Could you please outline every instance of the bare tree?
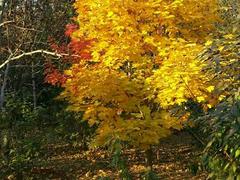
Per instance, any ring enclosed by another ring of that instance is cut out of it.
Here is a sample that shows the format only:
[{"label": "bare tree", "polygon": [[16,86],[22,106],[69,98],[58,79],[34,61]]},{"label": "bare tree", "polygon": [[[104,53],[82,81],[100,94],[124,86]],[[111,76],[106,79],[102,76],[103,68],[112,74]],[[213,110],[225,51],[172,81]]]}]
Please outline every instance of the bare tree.
[{"label": "bare tree", "polygon": [[[41,91],[43,75],[42,74],[44,66],[44,56],[56,57],[59,58],[66,55],[53,53],[50,47],[49,48],[48,38],[51,37],[55,39],[59,42],[67,41],[67,38],[63,36],[65,26],[69,21],[71,14],[71,4],[72,0],[69,1],[63,0],[0,0],[0,43],[0,86],[1,88],[0,103],[3,108],[4,103],[5,91],[12,92],[16,92],[21,91],[22,86],[26,86],[31,85],[33,107],[37,108],[37,93]],[[14,52],[14,56],[11,56],[12,52]]]}]

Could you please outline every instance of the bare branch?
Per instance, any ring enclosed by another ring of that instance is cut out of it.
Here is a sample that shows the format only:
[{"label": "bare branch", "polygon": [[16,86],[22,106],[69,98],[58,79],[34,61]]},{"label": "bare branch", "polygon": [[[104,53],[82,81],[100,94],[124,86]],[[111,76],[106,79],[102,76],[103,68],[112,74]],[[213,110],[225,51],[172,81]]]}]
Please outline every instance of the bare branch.
[{"label": "bare branch", "polygon": [[14,22],[15,21],[8,21],[1,23],[0,26],[1,27]]},{"label": "bare branch", "polygon": [[44,50],[34,50],[36,51],[26,52],[28,53],[23,53],[17,56],[13,57],[10,58],[0,65],[0,69],[2,68],[11,61],[14,61],[19,59],[25,56],[30,56],[36,54],[45,54],[53,56],[60,58],[65,57],[63,56],[76,57],[82,57],[78,55],[65,54],[61,54],[54,52],[52,52]]},{"label": "bare branch", "polygon": [[13,27],[23,30],[34,31],[38,32],[42,32],[44,31],[37,30],[33,28],[28,28],[22,27],[15,25],[10,25]]}]

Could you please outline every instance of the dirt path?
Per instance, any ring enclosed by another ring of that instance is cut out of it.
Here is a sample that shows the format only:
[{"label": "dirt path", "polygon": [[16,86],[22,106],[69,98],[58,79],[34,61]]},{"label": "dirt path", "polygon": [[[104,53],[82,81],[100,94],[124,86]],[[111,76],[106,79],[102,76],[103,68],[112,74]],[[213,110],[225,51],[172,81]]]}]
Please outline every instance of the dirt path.
[{"label": "dirt path", "polygon": [[[72,180],[90,180],[99,179],[100,176],[107,176],[111,179],[119,179],[118,172],[113,168],[109,166],[111,160],[106,151],[100,150],[92,152],[88,151],[82,152],[78,149],[73,149],[66,145],[52,148],[49,149],[45,160],[39,161],[31,171],[26,175],[37,179],[48,179],[63,180],[67,179]],[[206,173],[202,172],[198,172],[194,175],[197,165],[196,159],[201,152],[201,148],[198,147],[195,139],[191,135],[186,132],[180,132],[169,137],[163,140],[159,146],[154,148],[156,156],[154,159],[153,166],[154,171],[159,175],[159,179],[174,180],[202,180],[206,179]],[[128,166],[134,180],[137,179],[142,179],[142,174],[146,171],[145,162],[145,157],[143,152],[132,149],[129,149],[124,151],[125,158],[128,159]]]}]

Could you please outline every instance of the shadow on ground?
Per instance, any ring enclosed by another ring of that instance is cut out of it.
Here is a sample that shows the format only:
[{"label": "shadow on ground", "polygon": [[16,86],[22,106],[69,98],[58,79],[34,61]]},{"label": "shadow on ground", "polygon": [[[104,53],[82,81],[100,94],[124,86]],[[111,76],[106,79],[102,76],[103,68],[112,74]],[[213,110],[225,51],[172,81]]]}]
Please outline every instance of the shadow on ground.
[{"label": "shadow on ground", "polygon": [[[68,145],[48,145],[45,156],[46,157],[33,164],[33,168],[26,171],[23,179],[37,179],[72,180],[90,180],[99,179],[99,177],[107,176],[111,179],[120,179],[117,170],[110,166],[111,159],[106,151],[102,150],[90,151],[83,151],[77,148],[73,148]],[[197,166],[198,164],[197,159],[202,150],[198,145],[195,139],[187,132],[180,132],[160,141],[160,145],[154,148],[155,155],[153,165],[153,170],[159,175],[159,179],[174,180],[202,180],[206,179],[207,175],[206,173],[197,171]],[[128,162],[128,167],[134,179],[142,179],[142,175],[146,170],[144,152],[133,149],[126,149],[124,152],[124,156]]]}]

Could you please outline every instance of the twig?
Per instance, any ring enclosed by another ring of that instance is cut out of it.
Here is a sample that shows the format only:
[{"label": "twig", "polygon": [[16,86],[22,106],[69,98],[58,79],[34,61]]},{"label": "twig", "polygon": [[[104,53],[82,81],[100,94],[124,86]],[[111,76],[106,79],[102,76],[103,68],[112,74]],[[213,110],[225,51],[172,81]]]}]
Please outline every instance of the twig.
[{"label": "twig", "polygon": [[192,98],[196,100],[196,97],[188,85],[187,82],[186,83],[184,79],[180,74],[180,77],[185,85],[185,86],[189,91],[192,97]]},{"label": "twig", "polygon": [[204,146],[206,145],[205,141],[204,143],[203,140],[198,137],[192,130],[188,129],[187,131],[199,142]]},{"label": "twig", "polygon": [[2,23],[1,22],[0,27],[1,27],[7,24],[13,23],[15,21],[6,21]]},{"label": "twig", "polygon": [[[199,142],[203,145],[201,146],[206,146],[206,143],[200,138],[199,138],[197,134],[192,131],[193,130],[188,129],[187,131]],[[227,158],[230,162],[234,162],[234,161],[228,153],[227,151],[223,150],[220,154]],[[219,155],[219,152],[215,151],[217,152],[214,153]]]},{"label": "twig", "polygon": [[10,58],[0,65],[0,69],[2,68],[11,61],[14,61],[19,59],[25,56],[30,56],[36,54],[45,54],[53,56],[60,58],[65,57],[63,56],[76,57],[82,57],[78,55],[65,54],[61,54],[54,52],[52,52],[44,50],[34,50],[36,51],[26,52],[28,53],[23,53],[17,56]]},{"label": "twig", "polygon": [[22,27],[15,25],[10,25],[12,26],[19,29],[23,30],[32,31],[42,32],[44,31],[37,30],[33,28],[28,28]]}]

